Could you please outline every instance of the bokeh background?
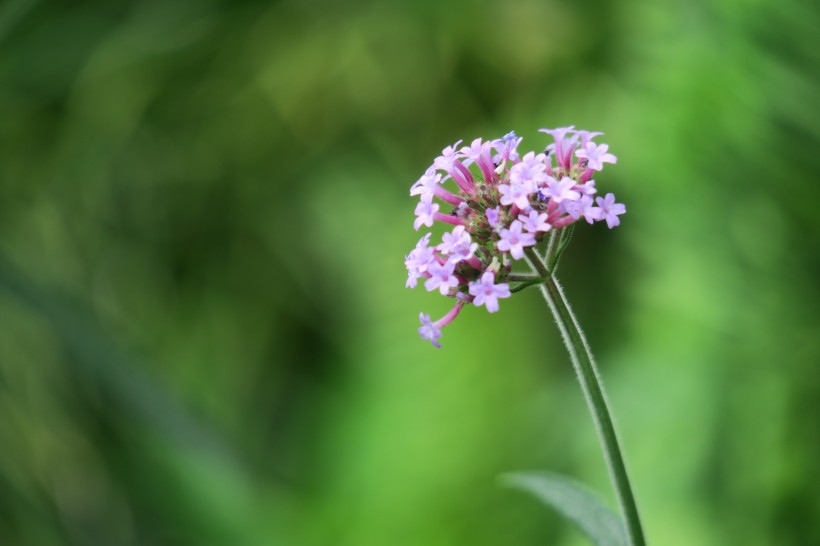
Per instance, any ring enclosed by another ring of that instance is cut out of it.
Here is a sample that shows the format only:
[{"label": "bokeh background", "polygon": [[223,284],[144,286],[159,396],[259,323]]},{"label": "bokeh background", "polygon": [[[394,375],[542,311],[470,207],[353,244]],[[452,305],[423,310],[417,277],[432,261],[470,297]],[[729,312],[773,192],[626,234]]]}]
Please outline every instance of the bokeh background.
[{"label": "bokeh background", "polygon": [[441,351],[417,338],[418,312],[441,316],[449,303],[438,295],[404,289],[403,257],[417,241],[408,189],[446,144],[518,131],[528,149],[546,145],[537,128],[569,125],[601,131],[619,159],[598,181],[629,207],[619,230],[582,225],[563,261],[561,278],[596,351],[618,419],[649,542],[664,545],[820,545],[820,213],[820,11],[816,2],[596,0],[405,2],[154,0],[123,1],[7,0],[0,2],[0,544],[12,546],[91,545],[473,546],[586,544],[576,531],[533,499],[497,486],[496,477],[506,470],[545,468],[573,475],[614,501],[590,420],[563,347],[536,290],[505,300],[498,315],[470,308],[446,330]]}]

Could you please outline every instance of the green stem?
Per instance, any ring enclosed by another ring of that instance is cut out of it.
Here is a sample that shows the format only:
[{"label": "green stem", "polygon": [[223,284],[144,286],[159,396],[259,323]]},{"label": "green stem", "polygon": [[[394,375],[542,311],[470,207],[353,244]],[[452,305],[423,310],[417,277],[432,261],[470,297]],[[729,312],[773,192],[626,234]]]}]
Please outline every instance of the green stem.
[{"label": "green stem", "polygon": [[525,274],[511,273],[506,276],[505,280],[512,282],[527,282],[540,279],[541,280],[538,276],[530,274]]},{"label": "green stem", "polygon": [[576,372],[593,418],[605,456],[608,468],[625,521],[630,546],[646,546],[637,508],[612,418],[609,410],[604,388],[589,346],[581,328],[555,276],[549,276],[547,267],[535,252],[528,249],[527,256],[533,268],[543,277],[548,277],[540,288],[558,326]]},{"label": "green stem", "polygon": [[534,285],[543,283],[545,279],[540,277],[536,277],[524,282],[522,282],[510,289],[510,293],[515,293]]}]

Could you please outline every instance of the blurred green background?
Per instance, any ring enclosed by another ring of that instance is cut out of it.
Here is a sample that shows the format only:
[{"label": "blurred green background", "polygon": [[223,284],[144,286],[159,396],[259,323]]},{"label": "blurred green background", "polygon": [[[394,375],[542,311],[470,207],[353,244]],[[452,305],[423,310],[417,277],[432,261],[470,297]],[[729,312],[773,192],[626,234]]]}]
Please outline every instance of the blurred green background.
[{"label": "blurred green background", "polygon": [[525,495],[497,487],[496,476],[506,470],[543,468],[571,474],[614,500],[590,420],[561,341],[536,290],[526,291],[503,303],[499,314],[469,308],[445,332],[442,351],[417,338],[418,312],[441,316],[450,302],[422,289],[406,290],[403,257],[417,241],[408,189],[446,144],[518,131],[527,150],[547,144],[537,128],[573,125],[602,132],[619,160],[598,181],[629,207],[619,230],[582,225],[563,261],[561,278],[596,351],[618,421],[651,545],[820,545],[820,214],[820,40],[817,2],[596,0],[408,2],[153,0],[131,1],[7,0],[0,2],[0,545],[97,545],[470,546],[586,544],[570,526]]}]

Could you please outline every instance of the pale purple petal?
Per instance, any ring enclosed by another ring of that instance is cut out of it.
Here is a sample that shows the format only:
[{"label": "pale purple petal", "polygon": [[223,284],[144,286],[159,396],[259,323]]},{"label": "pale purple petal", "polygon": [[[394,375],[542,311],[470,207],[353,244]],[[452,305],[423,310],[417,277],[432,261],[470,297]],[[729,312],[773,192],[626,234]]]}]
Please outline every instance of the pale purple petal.
[{"label": "pale purple petal", "polygon": [[593,206],[593,198],[589,195],[583,195],[578,201],[565,203],[565,211],[576,220],[583,216],[587,222],[591,224],[594,222],[602,219],[602,209],[598,207]]},{"label": "pale purple petal", "polygon": [[609,192],[604,198],[599,197],[595,199],[601,210],[602,218],[607,221],[607,226],[611,229],[621,224],[620,223],[619,215],[625,214],[626,210],[625,205],[615,202],[615,195]]},{"label": "pale purple petal", "polygon": [[453,162],[464,156],[458,151],[458,146],[461,144],[462,140],[458,140],[454,145],[444,148],[441,155],[435,159],[432,168],[442,170],[448,173],[453,169]]},{"label": "pale purple petal", "polygon": [[473,303],[478,306],[484,305],[489,312],[493,313],[499,310],[498,299],[510,297],[511,294],[507,283],[494,284],[494,272],[486,271],[479,280],[469,284],[469,293],[474,296]]},{"label": "pale purple petal", "polygon": [[410,194],[411,196],[420,195],[424,198],[428,196],[431,199],[441,181],[441,174],[439,174],[432,168],[427,170],[425,174],[411,187]]},{"label": "pale purple petal", "polygon": [[500,211],[500,206],[495,206],[497,207],[486,209],[486,216],[488,223],[490,227],[494,227],[498,224]]},{"label": "pale purple petal", "polygon": [[508,251],[514,259],[520,259],[524,257],[524,246],[532,246],[536,244],[534,233],[522,233],[523,226],[522,222],[515,220],[511,224],[509,229],[502,229],[499,234],[501,238],[497,243],[497,248],[502,251]]},{"label": "pale purple petal", "polygon": [[455,264],[449,261],[442,264],[435,261],[428,265],[427,271],[431,276],[425,282],[425,287],[428,291],[432,291],[438,288],[441,294],[445,296],[449,294],[450,288],[454,288],[458,286],[458,280],[454,274]]},{"label": "pale purple petal", "polygon": [[448,256],[448,261],[456,262],[472,258],[478,246],[477,242],[473,244],[470,234],[466,232],[465,226],[457,226],[452,232],[443,234],[442,239],[442,243],[438,245],[437,249],[443,254]]},{"label": "pale purple petal", "polygon": [[437,340],[443,336],[441,329],[431,322],[429,314],[419,313],[419,319],[422,325],[418,330],[419,335],[424,339],[429,340],[436,348],[442,348],[441,344]]},{"label": "pale purple petal", "polygon": [[514,204],[524,211],[530,208],[530,197],[537,189],[530,183],[525,184],[504,184],[497,186],[501,195],[500,204],[509,206]]},{"label": "pale purple petal", "polygon": [[572,189],[575,185],[575,181],[565,176],[559,181],[552,177],[548,178],[545,186],[541,188],[540,192],[543,197],[551,199],[556,203],[560,203],[565,200],[573,201],[579,199],[580,195],[578,192]]},{"label": "pale purple petal", "polygon": [[606,144],[597,145],[592,142],[587,142],[585,146],[575,152],[576,157],[587,160],[587,167],[598,172],[603,169],[603,163],[617,163],[617,158],[613,154],[607,153],[608,145]]},{"label": "pale purple petal", "polygon": [[522,223],[525,230],[531,233],[546,232],[552,228],[547,221],[548,216],[546,213],[533,210],[527,215],[519,215],[519,219]]}]

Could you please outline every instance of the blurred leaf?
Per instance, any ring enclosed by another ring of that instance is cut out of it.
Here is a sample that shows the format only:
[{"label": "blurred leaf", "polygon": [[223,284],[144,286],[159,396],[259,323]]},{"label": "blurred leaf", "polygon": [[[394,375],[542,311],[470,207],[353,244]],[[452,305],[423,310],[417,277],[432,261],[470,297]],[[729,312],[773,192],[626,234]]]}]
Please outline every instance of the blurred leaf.
[{"label": "blurred leaf", "polygon": [[628,546],[621,519],[600,501],[597,495],[581,484],[563,476],[546,472],[515,472],[501,475],[500,481],[504,485],[530,493],[546,504],[552,507],[568,520],[572,522],[598,546]]},{"label": "blurred leaf", "polygon": [[35,6],[38,0],[14,0],[4,3],[0,8],[0,42],[5,37],[22,18],[26,15],[29,10]]}]

